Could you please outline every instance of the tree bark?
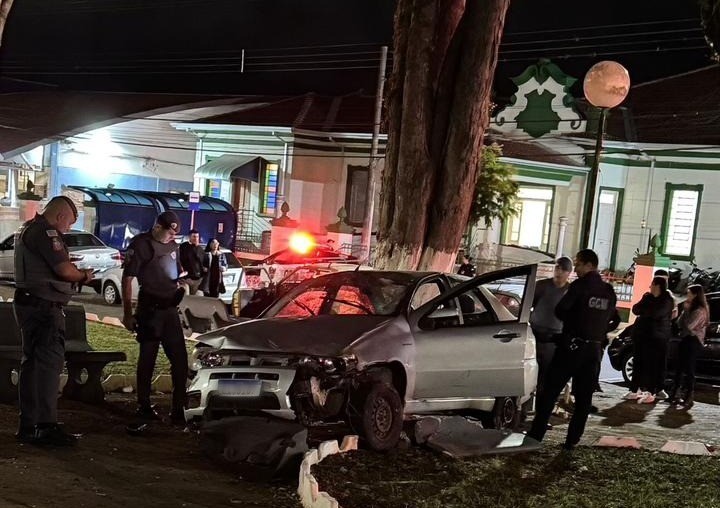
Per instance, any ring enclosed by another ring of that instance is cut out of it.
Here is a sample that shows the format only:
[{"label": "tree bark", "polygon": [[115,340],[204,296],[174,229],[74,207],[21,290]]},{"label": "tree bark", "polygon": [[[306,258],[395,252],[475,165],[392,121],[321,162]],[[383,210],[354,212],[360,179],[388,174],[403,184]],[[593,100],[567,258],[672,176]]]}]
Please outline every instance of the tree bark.
[{"label": "tree bark", "polygon": [[380,227],[375,261],[376,267],[388,269],[426,269],[446,271],[451,267],[465,227],[474,193],[483,136],[489,121],[490,94],[499,45],[509,0],[400,0],[396,11],[393,68],[388,96],[388,143],[380,204]]},{"label": "tree bark", "polygon": [[9,13],[12,6],[14,0],[0,0],[0,46],[2,42],[2,37]]}]

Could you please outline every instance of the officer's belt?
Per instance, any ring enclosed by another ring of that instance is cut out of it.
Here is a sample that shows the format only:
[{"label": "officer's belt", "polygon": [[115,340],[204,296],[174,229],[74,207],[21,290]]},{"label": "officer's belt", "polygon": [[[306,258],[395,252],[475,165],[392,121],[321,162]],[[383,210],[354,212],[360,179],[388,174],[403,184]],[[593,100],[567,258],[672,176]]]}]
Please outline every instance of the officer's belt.
[{"label": "officer's belt", "polygon": [[16,289],[14,295],[14,300],[17,304],[42,308],[54,307],[55,308],[63,308],[64,303],[44,299],[33,295],[22,289]]},{"label": "officer's belt", "polygon": [[602,346],[603,342],[602,340],[598,340],[586,339],[578,337],[572,337],[571,339],[570,337],[570,342],[580,342],[588,344],[592,343],[601,344]]},{"label": "officer's belt", "polygon": [[171,297],[162,297],[141,291],[138,296],[138,307],[146,307],[160,310],[172,308],[177,306],[183,298],[185,292],[183,288],[178,288]]}]

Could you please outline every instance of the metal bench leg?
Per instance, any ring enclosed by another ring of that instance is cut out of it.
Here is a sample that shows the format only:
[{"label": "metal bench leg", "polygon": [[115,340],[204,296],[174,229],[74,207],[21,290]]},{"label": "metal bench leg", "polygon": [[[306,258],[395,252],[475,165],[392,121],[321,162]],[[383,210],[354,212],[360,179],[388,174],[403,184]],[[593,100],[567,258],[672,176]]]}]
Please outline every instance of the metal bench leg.
[{"label": "metal bench leg", "polygon": [[[72,400],[76,400],[92,404],[102,404],[104,401],[104,390],[102,386],[102,373],[106,363],[104,362],[82,363],[78,364],[67,362],[68,380],[62,392],[63,397]],[[85,369],[85,375],[82,374]]]},{"label": "metal bench leg", "polygon": [[17,373],[19,370],[19,362],[12,362],[4,361],[0,363],[0,402],[8,404],[16,403],[18,399],[17,378]]}]

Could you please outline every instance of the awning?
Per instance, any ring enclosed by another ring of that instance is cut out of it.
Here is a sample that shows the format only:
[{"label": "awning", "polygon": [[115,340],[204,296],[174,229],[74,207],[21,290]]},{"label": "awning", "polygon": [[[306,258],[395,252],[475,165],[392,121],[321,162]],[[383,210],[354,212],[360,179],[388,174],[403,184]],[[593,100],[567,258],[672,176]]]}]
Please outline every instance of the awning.
[{"label": "awning", "polygon": [[259,182],[261,171],[264,166],[267,162],[264,158],[256,156],[247,156],[231,155],[225,154],[204,164],[196,169],[195,176],[210,179],[222,180],[241,179]]}]

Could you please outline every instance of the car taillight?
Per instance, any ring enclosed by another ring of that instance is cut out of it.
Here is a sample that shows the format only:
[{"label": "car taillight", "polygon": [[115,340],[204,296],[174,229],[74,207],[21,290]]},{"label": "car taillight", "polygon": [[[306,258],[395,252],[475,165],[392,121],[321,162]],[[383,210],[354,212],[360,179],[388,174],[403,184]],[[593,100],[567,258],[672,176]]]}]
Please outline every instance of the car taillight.
[{"label": "car taillight", "polygon": [[117,252],[111,255],[111,259],[121,261],[123,260],[123,257],[121,253],[119,252]]},{"label": "car taillight", "polygon": [[69,256],[69,260],[72,262],[76,262],[81,261],[85,258],[84,257],[83,255],[74,254],[70,254]]}]

